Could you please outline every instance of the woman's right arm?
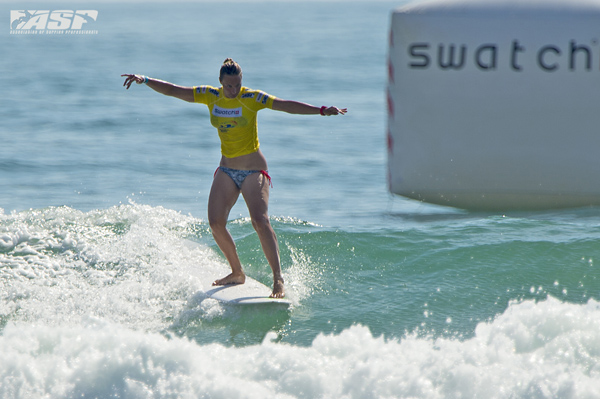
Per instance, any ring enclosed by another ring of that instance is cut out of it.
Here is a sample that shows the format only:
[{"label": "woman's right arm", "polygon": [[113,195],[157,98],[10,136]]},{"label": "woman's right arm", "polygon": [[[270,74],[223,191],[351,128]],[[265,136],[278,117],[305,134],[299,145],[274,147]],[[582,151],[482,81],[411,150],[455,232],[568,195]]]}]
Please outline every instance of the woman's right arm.
[{"label": "woman's right arm", "polygon": [[144,83],[152,89],[164,95],[175,97],[188,102],[194,102],[193,88],[191,87],[178,86],[168,82],[139,75],[129,74],[123,74],[122,77],[127,77],[123,85],[128,89],[134,81],[138,84]]}]

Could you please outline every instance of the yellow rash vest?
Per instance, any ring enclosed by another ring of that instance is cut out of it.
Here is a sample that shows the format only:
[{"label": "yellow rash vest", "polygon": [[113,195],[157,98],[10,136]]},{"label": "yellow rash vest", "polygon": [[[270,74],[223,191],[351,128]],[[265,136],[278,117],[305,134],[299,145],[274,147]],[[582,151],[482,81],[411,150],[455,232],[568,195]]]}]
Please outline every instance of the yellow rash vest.
[{"label": "yellow rash vest", "polygon": [[272,108],[275,97],[263,92],[242,87],[236,98],[225,98],[222,87],[218,88],[205,85],[193,87],[194,97],[194,102],[206,104],[210,112],[210,120],[212,125],[217,128],[221,143],[221,152],[225,157],[232,158],[256,152],[259,147],[257,128],[257,111],[266,108]]}]

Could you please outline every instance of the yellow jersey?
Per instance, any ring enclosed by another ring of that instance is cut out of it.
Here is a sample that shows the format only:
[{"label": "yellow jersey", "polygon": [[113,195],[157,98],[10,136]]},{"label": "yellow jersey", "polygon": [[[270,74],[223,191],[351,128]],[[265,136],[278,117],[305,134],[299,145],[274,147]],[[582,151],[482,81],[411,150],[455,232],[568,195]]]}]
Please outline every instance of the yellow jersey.
[{"label": "yellow jersey", "polygon": [[259,147],[257,128],[257,111],[266,108],[272,108],[275,97],[263,92],[242,87],[236,98],[225,98],[222,87],[218,88],[205,85],[203,86],[193,86],[194,102],[206,104],[210,112],[210,120],[212,125],[217,128],[221,143],[221,152],[225,157],[232,158],[256,152]]}]

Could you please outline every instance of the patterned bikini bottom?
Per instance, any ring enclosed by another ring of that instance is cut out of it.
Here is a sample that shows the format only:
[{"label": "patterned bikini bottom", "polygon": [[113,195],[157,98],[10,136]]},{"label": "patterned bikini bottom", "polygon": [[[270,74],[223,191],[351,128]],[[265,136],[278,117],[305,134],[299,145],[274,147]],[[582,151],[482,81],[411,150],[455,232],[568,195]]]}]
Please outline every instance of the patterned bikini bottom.
[{"label": "patterned bikini bottom", "polygon": [[271,179],[267,171],[263,170],[243,170],[233,169],[225,167],[219,166],[215,172],[215,176],[219,169],[229,176],[234,182],[239,189],[241,189],[242,184],[246,178],[252,174],[256,173],[260,173],[265,176],[268,180],[270,186],[273,187]]}]

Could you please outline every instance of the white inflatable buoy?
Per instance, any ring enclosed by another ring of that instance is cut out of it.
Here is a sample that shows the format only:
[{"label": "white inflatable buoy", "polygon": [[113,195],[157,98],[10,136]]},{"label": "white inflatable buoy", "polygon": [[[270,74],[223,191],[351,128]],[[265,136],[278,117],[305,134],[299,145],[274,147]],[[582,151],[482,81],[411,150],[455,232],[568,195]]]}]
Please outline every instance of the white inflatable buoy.
[{"label": "white inflatable buoy", "polygon": [[390,192],[431,203],[478,210],[538,209],[600,205],[600,0],[539,1],[525,0],[435,0],[411,3],[392,12],[389,45],[387,101],[388,105],[388,178]]}]

